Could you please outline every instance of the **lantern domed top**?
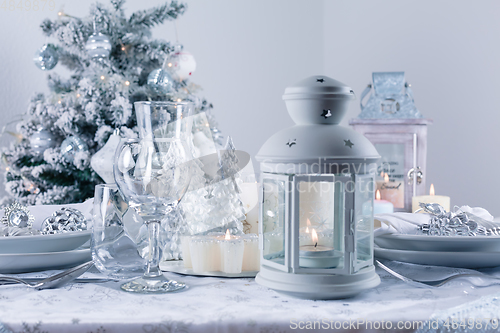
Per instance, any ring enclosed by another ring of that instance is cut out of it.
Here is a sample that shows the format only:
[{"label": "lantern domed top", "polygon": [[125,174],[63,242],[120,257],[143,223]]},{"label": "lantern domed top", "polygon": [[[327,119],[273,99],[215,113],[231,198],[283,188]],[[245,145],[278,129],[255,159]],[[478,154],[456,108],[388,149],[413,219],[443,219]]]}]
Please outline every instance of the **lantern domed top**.
[{"label": "lantern domed top", "polygon": [[339,124],[348,109],[349,101],[355,98],[353,90],[345,84],[326,76],[319,75],[306,78],[291,86],[286,88],[283,97],[290,115],[296,124]]},{"label": "lantern domed top", "polygon": [[256,157],[259,162],[266,164],[295,163],[316,163],[320,160],[325,162],[342,163],[372,163],[377,161],[380,157],[377,151],[370,141],[362,135],[349,128],[338,125],[348,108],[348,102],[354,98],[354,93],[351,88],[335,80],[325,76],[313,76],[301,81],[293,86],[286,88],[283,98],[286,103],[288,112],[297,125],[280,131],[268,139],[261,148]]}]

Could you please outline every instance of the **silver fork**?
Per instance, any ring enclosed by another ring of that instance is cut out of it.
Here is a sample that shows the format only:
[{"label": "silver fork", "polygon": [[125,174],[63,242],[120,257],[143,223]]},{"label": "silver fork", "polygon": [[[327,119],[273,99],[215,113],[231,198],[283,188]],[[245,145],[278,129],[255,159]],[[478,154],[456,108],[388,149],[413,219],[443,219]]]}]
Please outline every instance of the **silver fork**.
[{"label": "silver fork", "polygon": [[74,280],[80,276],[84,273],[94,264],[90,261],[85,263],[62,272],[55,275],[49,277],[43,280],[36,283],[31,283],[20,278],[11,277],[7,276],[0,276],[0,281],[12,282],[16,282],[24,284],[29,287],[38,290],[48,289],[52,288],[56,288],[61,286]]},{"label": "silver fork", "polygon": [[405,282],[418,287],[424,287],[429,288],[439,287],[454,279],[465,277],[478,277],[491,279],[500,280],[499,277],[492,276],[485,274],[479,273],[462,273],[450,276],[446,278],[437,280],[431,280],[425,281],[414,279],[409,278],[402,275],[394,271],[377,260],[375,260],[376,265],[390,274],[400,279]]}]

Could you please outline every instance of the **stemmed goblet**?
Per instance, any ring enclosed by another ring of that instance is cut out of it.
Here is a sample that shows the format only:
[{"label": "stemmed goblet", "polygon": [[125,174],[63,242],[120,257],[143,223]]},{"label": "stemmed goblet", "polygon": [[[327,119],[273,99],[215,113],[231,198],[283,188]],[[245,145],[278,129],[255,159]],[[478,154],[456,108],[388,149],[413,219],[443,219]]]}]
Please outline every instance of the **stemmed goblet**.
[{"label": "stemmed goblet", "polygon": [[114,169],[115,180],[121,192],[130,205],[142,218],[148,229],[149,247],[146,270],[143,276],[124,284],[120,287],[127,291],[141,293],[162,293],[175,291],[185,288],[185,284],[170,280],[164,276],[159,267],[161,256],[161,250],[159,244],[160,221],[170,221],[169,214],[175,209],[188,189],[190,182],[189,150],[184,140],[177,138],[145,138],[122,141],[115,154]]}]

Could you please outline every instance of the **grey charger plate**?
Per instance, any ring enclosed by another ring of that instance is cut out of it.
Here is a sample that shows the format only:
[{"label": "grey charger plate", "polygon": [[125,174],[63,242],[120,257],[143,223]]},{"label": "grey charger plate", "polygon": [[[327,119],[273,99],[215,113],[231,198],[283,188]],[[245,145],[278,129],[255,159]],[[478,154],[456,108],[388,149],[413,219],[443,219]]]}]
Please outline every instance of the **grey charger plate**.
[{"label": "grey charger plate", "polygon": [[473,237],[465,236],[440,236],[418,235],[388,234],[374,237],[374,242],[382,248],[389,249],[394,249],[412,251],[460,252],[477,252],[481,251],[486,252],[500,252],[500,236],[477,236]]},{"label": "grey charger plate", "polygon": [[444,266],[462,268],[483,268],[500,266],[500,252],[455,252],[417,251],[390,249],[382,248],[375,246],[374,252],[376,258],[391,260],[415,264],[439,266]]},{"label": "grey charger plate", "polygon": [[4,254],[0,254],[0,273],[19,273],[39,271],[44,270],[68,268],[92,259],[90,248],[85,249],[81,249],[57,252],[39,253],[26,253]]},{"label": "grey charger plate", "polygon": [[90,240],[91,230],[86,230],[84,231],[79,231],[48,235],[20,236],[0,237],[0,254],[15,254],[28,253],[32,254],[37,253],[58,252],[63,251],[74,250]]}]

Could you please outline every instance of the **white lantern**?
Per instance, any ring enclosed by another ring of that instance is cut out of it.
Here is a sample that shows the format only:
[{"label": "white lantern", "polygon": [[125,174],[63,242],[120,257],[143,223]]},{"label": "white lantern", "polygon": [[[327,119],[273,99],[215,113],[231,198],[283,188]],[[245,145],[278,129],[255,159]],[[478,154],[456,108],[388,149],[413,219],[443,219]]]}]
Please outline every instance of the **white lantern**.
[{"label": "white lantern", "polygon": [[[375,146],[382,158],[378,162],[377,183],[382,199],[389,201],[394,205],[394,210],[400,212],[412,212],[412,197],[424,195],[426,191],[427,128],[433,120],[424,118],[414,104],[413,95],[410,85],[405,80],[404,72],[375,72],[372,74],[373,84],[369,84],[361,96],[360,102],[361,112],[357,119],[351,119],[349,123],[353,129],[367,137]],[[371,92],[367,101],[363,106],[363,100]]]},{"label": "white lantern", "polygon": [[255,280],[259,283],[287,295],[311,299],[331,299],[349,297],[378,285],[380,281],[373,265],[373,196],[376,162],[380,157],[373,145],[362,135],[350,129],[338,125],[347,110],[348,102],[355,98],[352,89],[326,76],[313,76],[287,88],[283,97],[289,113],[296,125],[278,132],[266,141],[255,158],[260,162],[262,191],[260,201],[261,269]]}]

